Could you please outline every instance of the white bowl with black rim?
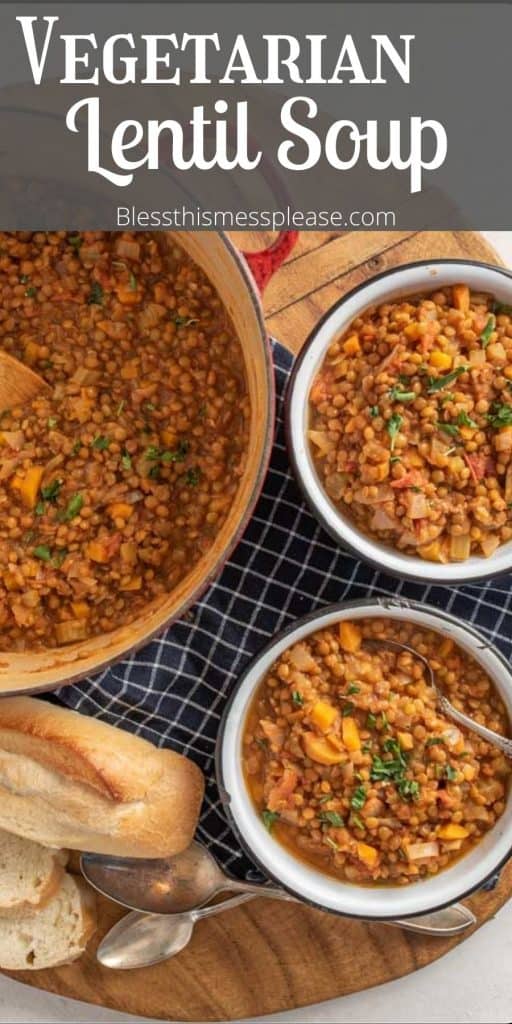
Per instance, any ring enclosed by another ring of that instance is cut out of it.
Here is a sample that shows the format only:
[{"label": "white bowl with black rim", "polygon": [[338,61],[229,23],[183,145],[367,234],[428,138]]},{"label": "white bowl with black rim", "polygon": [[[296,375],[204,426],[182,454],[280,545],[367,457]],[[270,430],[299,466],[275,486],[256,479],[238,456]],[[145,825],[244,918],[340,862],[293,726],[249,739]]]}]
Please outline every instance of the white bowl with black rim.
[{"label": "white bowl with black rim", "polygon": [[512,854],[512,798],[509,791],[504,812],[489,832],[464,856],[437,874],[405,886],[360,886],[330,877],[295,857],[271,835],[264,825],[247,789],[242,767],[244,726],[255,692],[271,667],[288,648],[317,631],[336,625],[344,619],[357,620],[374,617],[411,622],[436,632],[443,638],[449,637],[465,652],[475,659],[490,677],[502,699],[512,723],[512,672],[504,657],[481,633],[449,614],[430,607],[401,599],[380,598],[333,605],[312,613],[297,621],[277,635],[251,662],[238,681],[223,716],[217,744],[217,781],[223,804],[231,825],[243,849],[264,874],[301,901],[338,914],[366,919],[383,920],[424,914],[463,900],[497,873]]},{"label": "white bowl with black rim", "polygon": [[472,290],[491,294],[497,301],[512,305],[512,273],[504,268],[478,262],[453,259],[416,262],[381,273],[350,291],[325,314],[308,337],[293,368],[286,396],[285,422],[289,456],[296,478],[315,517],[339,544],[378,569],[399,577],[420,582],[447,584],[462,583],[491,578],[512,570],[512,540],[500,546],[489,558],[473,555],[464,562],[436,563],[402,552],[366,534],[330,500],[316,469],[307,436],[309,421],[309,396],[312,384],[334,339],[342,334],[358,316],[373,307],[413,295],[432,292],[457,283],[465,283]]}]

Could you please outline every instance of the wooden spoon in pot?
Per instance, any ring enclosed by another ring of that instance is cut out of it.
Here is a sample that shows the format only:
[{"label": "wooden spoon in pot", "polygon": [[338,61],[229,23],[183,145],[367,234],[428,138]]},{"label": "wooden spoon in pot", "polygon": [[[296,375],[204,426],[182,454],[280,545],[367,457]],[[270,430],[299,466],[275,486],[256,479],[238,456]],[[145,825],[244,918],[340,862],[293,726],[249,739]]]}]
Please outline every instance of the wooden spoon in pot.
[{"label": "wooden spoon in pot", "polygon": [[0,413],[17,406],[22,406],[30,401],[38,395],[51,394],[52,389],[44,379],[6,352],[0,350]]}]

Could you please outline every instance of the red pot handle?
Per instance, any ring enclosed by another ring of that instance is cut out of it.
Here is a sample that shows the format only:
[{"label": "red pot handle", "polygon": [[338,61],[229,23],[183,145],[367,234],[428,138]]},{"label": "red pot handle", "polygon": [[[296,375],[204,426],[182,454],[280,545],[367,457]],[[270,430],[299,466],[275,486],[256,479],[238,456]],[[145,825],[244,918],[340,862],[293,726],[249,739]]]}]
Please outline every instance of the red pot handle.
[{"label": "red pot handle", "polygon": [[260,292],[263,292],[274,273],[278,270],[295,245],[299,235],[299,231],[281,231],[275,241],[268,248],[255,252],[246,252],[242,253],[249,267]]}]

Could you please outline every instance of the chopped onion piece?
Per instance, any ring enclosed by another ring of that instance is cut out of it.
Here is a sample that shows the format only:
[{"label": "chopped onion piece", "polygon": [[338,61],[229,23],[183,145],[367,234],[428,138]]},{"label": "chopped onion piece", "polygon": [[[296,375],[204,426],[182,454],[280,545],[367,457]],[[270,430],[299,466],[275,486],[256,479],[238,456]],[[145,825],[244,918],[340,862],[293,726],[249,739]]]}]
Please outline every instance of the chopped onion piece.
[{"label": "chopped onion piece", "polygon": [[415,843],[408,846],[406,850],[407,856],[409,860],[429,859],[428,858],[439,856],[439,845],[437,841],[430,841],[432,842],[419,843]]}]

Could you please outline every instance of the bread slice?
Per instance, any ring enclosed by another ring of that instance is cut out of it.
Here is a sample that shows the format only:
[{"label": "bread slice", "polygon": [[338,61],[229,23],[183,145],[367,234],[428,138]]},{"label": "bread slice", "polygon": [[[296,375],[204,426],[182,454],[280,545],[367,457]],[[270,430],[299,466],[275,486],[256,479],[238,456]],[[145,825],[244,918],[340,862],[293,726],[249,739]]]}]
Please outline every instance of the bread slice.
[{"label": "bread slice", "polygon": [[21,916],[14,919],[0,917],[0,969],[11,970],[35,970],[54,967],[69,963],[78,958],[83,952],[96,927],[95,899],[92,893],[80,879],[65,873],[56,894],[37,914],[30,916]]},{"label": "bread slice", "polygon": [[195,831],[204,788],[203,777],[199,768],[185,757],[170,750],[161,750],[141,738],[97,720],[67,709],[29,697],[14,697],[0,700],[0,827],[48,846],[135,857],[159,858],[179,853],[189,845]]},{"label": "bread slice", "polygon": [[68,857],[64,851],[49,849],[31,841],[0,830],[0,917],[32,914],[45,905],[56,893],[61,883]]}]

